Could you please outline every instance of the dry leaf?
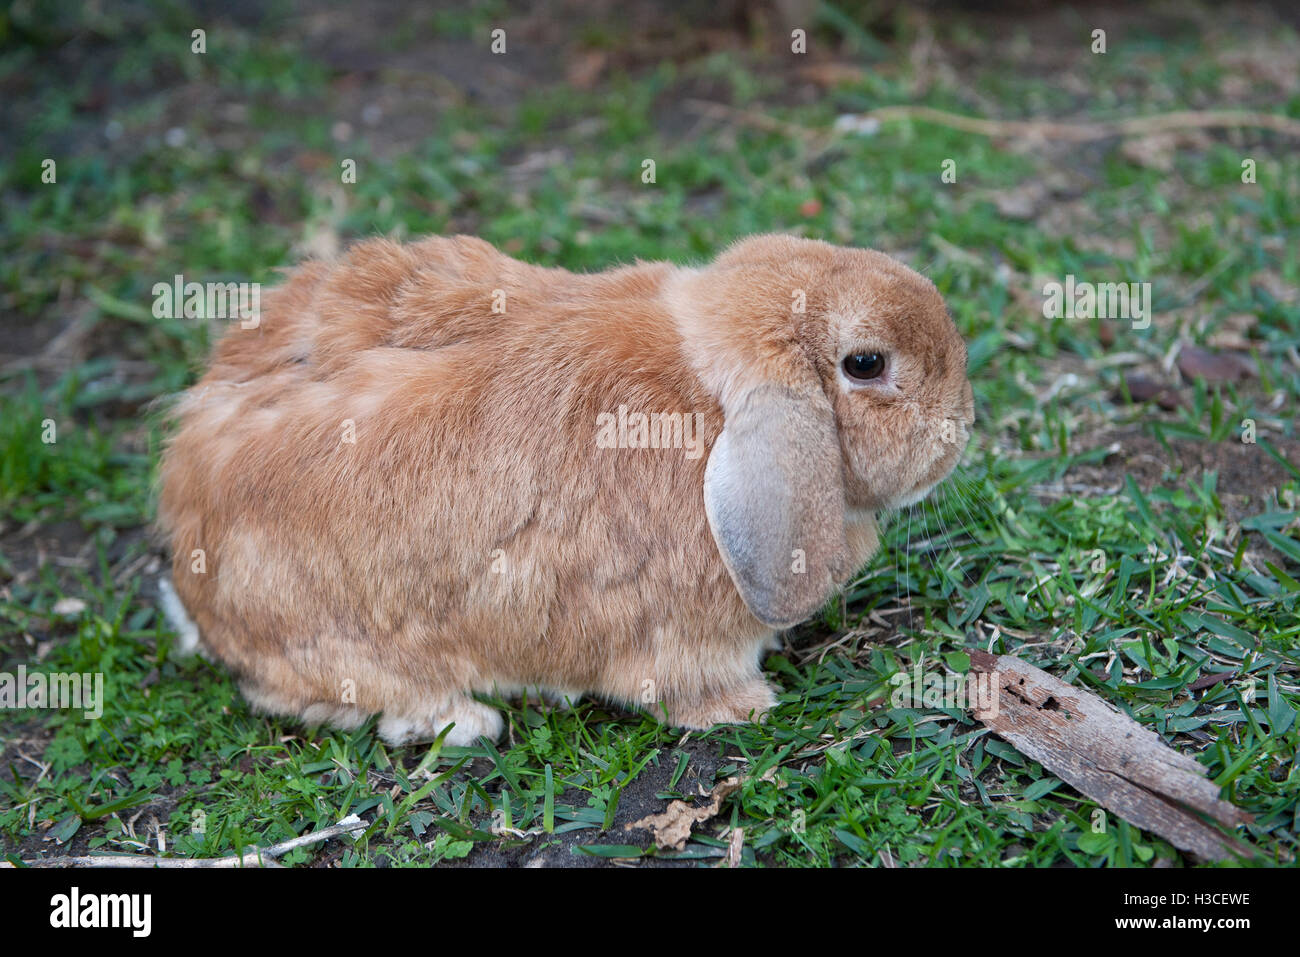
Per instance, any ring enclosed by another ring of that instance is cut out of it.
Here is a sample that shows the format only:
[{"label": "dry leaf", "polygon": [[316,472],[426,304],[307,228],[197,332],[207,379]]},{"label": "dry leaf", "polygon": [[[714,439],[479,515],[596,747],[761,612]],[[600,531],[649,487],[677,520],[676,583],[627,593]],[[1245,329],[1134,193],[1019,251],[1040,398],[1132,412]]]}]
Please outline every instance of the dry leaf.
[{"label": "dry leaf", "polygon": [[601,50],[592,50],[579,54],[571,59],[566,72],[566,79],[571,86],[581,90],[589,90],[593,88],[608,64],[608,54]]},{"label": "dry leaf", "polygon": [[867,75],[863,68],[855,64],[838,62],[827,62],[803,66],[797,71],[800,78],[825,88],[831,88],[842,85],[856,84],[862,82]]},{"label": "dry leaf", "polygon": [[742,852],[744,840],[744,828],[733,828],[730,836],[727,853],[720,865],[730,868],[739,867],[742,861]]},{"label": "dry leaf", "polygon": [[1049,188],[1041,182],[1031,182],[1011,189],[991,191],[989,195],[1001,215],[1012,219],[1023,220],[1030,220],[1034,218],[1048,199]]},{"label": "dry leaf", "polygon": [[1142,166],[1164,172],[1172,171],[1176,154],[1180,151],[1204,149],[1210,143],[1200,130],[1178,130],[1161,132],[1126,139],[1121,145],[1120,152],[1128,160]]},{"label": "dry leaf", "polygon": [[1254,345],[1251,336],[1257,325],[1258,320],[1255,315],[1247,313],[1234,313],[1223,318],[1219,323],[1219,327],[1205,338],[1207,345],[1213,348],[1248,353]]},{"label": "dry leaf", "polygon": [[1177,137],[1171,133],[1157,133],[1152,135],[1127,139],[1121,144],[1120,151],[1125,158],[1138,165],[1164,172],[1172,172],[1174,155],[1177,147]]},{"label": "dry leaf", "polygon": [[1215,352],[1193,345],[1185,344],[1180,350],[1177,361],[1178,369],[1187,380],[1202,379],[1210,384],[1242,381],[1253,376],[1253,369],[1250,363],[1241,357],[1231,353]]},{"label": "dry leaf", "polygon": [[650,830],[658,847],[665,850],[681,850],[690,837],[694,825],[711,819],[718,814],[723,800],[740,787],[741,779],[733,775],[719,783],[711,790],[709,803],[701,807],[693,807],[683,800],[673,800],[664,812],[646,817],[625,826],[625,830],[637,829]]},{"label": "dry leaf", "polygon": [[1098,338],[1101,345],[1107,349],[1111,348],[1115,343],[1117,336],[1118,323],[1111,320],[1101,320],[1099,324],[1098,333]]},{"label": "dry leaf", "polygon": [[[1174,389],[1140,374],[1125,376],[1125,384],[1129,395],[1134,403],[1155,401],[1161,408],[1172,411],[1184,405],[1184,400]],[[1123,401],[1123,392],[1116,397]]]}]

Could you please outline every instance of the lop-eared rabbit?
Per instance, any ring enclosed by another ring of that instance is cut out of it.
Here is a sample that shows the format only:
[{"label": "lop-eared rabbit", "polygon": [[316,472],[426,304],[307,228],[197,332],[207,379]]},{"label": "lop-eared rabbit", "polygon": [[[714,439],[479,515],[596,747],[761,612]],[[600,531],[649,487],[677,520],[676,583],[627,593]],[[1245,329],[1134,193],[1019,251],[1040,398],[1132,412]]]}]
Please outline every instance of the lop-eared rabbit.
[{"label": "lop-eared rabbit", "polygon": [[645,709],[687,729],[759,719],[776,701],[759,663],[775,632],[807,619],[868,560],[878,546],[876,513],[918,501],[951,471],[974,423],[965,347],[933,283],[883,253],[775,235],[743,239],[701,269],[646,262],[589,275],[519,263],[474,237],[432,238],[406,245],[380,239],[361,242],[336,262],[308,262],[265,296],[259,323],[234,324],[218,343],[205,376],[181,399],[162,465],[160,519],[175,555],[164,604],[185,640],[230,666],[254,708],[347,728],[377,713],[381,737],[394,744],[435,738],[462,745],[502,732],[501,714],[474,695],[536,689],[561,700],[587,694]]}]

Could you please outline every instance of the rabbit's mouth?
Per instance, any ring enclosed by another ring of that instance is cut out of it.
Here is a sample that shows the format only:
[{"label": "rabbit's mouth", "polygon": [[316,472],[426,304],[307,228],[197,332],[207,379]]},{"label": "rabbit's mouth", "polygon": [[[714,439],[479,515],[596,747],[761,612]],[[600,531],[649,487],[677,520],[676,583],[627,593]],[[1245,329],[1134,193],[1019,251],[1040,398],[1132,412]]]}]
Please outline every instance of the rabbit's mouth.
[{"label": "rabbit's mouth", "polygon": [[952,474],[956,467],[960,458],[960,448],[965,446],[963,444],[954,446],[954,450],[938,457],[920,480],[911,489],[893,498],[887,506],[891,509],[901,509],[919,503]]},{"label": "rabbit's mouth", "polygon": [[909,488],[905,485],[901,491],[893,482],[894,487],[886,489],[868,483],[865,477],[845,471],[845,484],[846,502],[851,508],[876,512],[893,512],[906,508],[923,500],[950,475],[956,466],[958,456],[941,456],[925,469]]},{"label": "rabbit's mouth", "polygon": [[931,491],[937,486],[942,479],[938,481],[924,484],[890,502],[886,508],[890,510],[899,510],[918,503],[926,498]]}]

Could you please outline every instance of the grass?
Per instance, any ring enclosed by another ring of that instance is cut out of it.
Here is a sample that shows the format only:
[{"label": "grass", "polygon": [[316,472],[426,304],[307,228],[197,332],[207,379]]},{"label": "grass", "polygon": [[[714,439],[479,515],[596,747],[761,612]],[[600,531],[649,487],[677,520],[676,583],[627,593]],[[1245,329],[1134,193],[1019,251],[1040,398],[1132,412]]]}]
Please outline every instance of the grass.
[{"label": "grass", "polygon": [[[1260,72],[1241,90],[1229,56],[1265,40],[1296,56],[1294,31],[1217,23],[1215,31],[1132,28],[1104,57],[1077,59],[1068,30],[1045,20],[1006,36],[977,18],[930,24],[899,13],[886,44],[852,7],[826,8],[813,43],[858,50],[873,67],[793,103],[791,66],[749,37],[737,48],[607,72],[592,89],[538,80],[504,106],[486,106],[408,70],[351,74],[297,34],[285,11],[260,24],[210,23],[207,56],[191,55],[184,12],[142,18],[130,7],[39,24],[5,13],[0,68],[12,148],[1,157],[3,322],[15,345],[0,374],[0,666],[105,675],[105,714],[97,721],[57,709],[1,712],[0,847],[13,859],[42,853],[151,852],[209,858],[277,842],[358,813],[372,823],[360,839],[294,851],[284,862],[352,867],[629,859],[711,863],[725,855],[729,828],[744,828],[743,863],[765,865],[1099,866],[1193,863],[1164,841],[1111,817],[958,710],[891,707],[891,677],[917,664],[962,673],[972,646],[1017,655],[1097,694],[1198,758],[1229,799],[1256,815],[1247,835],[1265,862],[1292,864],[1300,825],[1300,546],[1295,431],[1300,335],[1300,157],[1287,139],[1252,130],[1161,147],[1151,167],[1112,142],[1066,147],[997,142],[937,126],[889,123],[874,134],[820,138],[840,113],[907,101],[978,115],[1098,118],[1215,105],[1225,100],[1300,117],[1300,98]],[[165,400],[193,380],[218,329],[201,321],[152,319],[150,287],[173,277],[269,282],[303,254],[365,236],[473,232],[526,260],[586,270],[639,258],[699,261],[740,235],[773,229],[885,249],[921,268],[937,283],[969,345],[979,427],[960,473],[932,500],[890,520],[882,552],[826,611],[765,662],[781,703],[769,723],[684,736],[644,716],[585,701],[567,712],[505,701],[510,732],[496,745],[388,749],[368,725],[353,734],[308,729],[250,714],[223,668],[179,658],[154,602],[159,549],[147,533]],[[1114,401],[1125,371],[1154,371],[1179,340],[1213,345],[1237,329],[1259,375],[1235,386],[1185,385],[1176,411]],[[1098,321],[1043,318],[1041,283],[1071,274],[1094,281],[1151,281],[1156,321],[1105,346]],[[679,853],[659,850],[624,824],[734,774],[745,783]],[[442,50],[477,42],[501,12],[491,7],[394,26],[408,48],[433,35]],[[107,73],[108,103],[95,106],[96,74],[59,65],[63,43]],[[951,76],[909,55],[927,29],[955,71]],[[590,48],[619,50],[638,41],[615,28],[582,31]],[[999,203],[1045,186],[1031,215],[1007,215]],[[808,129],[808,137],[746,123],[746,110]],[[689,99],[725,102],[731,113],[701,117]],[[1242,420],[1258,423],[1260,445],[1241,444]],[[1258,182],[1241,183],[1241,158],[1257,160]],[[365,102],[383,104],[383,123],[359,119]],[[357,161],[357,184],[340,184],[342,159]],[[44,158],[57,159],[57,184],[40,183]],[[943,160],[956,159],[957,183],[939,181]],[[1147,463],[1106,452],[1118,439]],[[656,160],[656,183],[641,183],[643,159]],[[1211,468],[1191,467],[1198,449],[1212,451]]]}]

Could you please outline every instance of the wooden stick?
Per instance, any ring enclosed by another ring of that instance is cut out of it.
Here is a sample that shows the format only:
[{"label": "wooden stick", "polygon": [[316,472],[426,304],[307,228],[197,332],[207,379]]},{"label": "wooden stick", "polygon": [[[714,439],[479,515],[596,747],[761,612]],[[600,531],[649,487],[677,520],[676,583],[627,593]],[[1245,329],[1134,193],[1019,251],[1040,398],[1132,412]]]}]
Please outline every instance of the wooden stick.
[{"label": "wooden stick", "polygon": [[994,682],[989,701],[980,701],[973,709],[975,717],[1019,750],[1086,795],[1135,825],[1163,837],[1180,849],[1212,861],[1253,856],[1255,849],[1213,827],[1206,818],[1233,827],[1254,821],[1250,814],[1219,798],[1219,788],[1208,778],[1204,765],[1169,747],[1156,735],[1093,693],[1072,686],[1010,655],[995,656],[975,649],[970,653],[972,673],[989,674]]}]

